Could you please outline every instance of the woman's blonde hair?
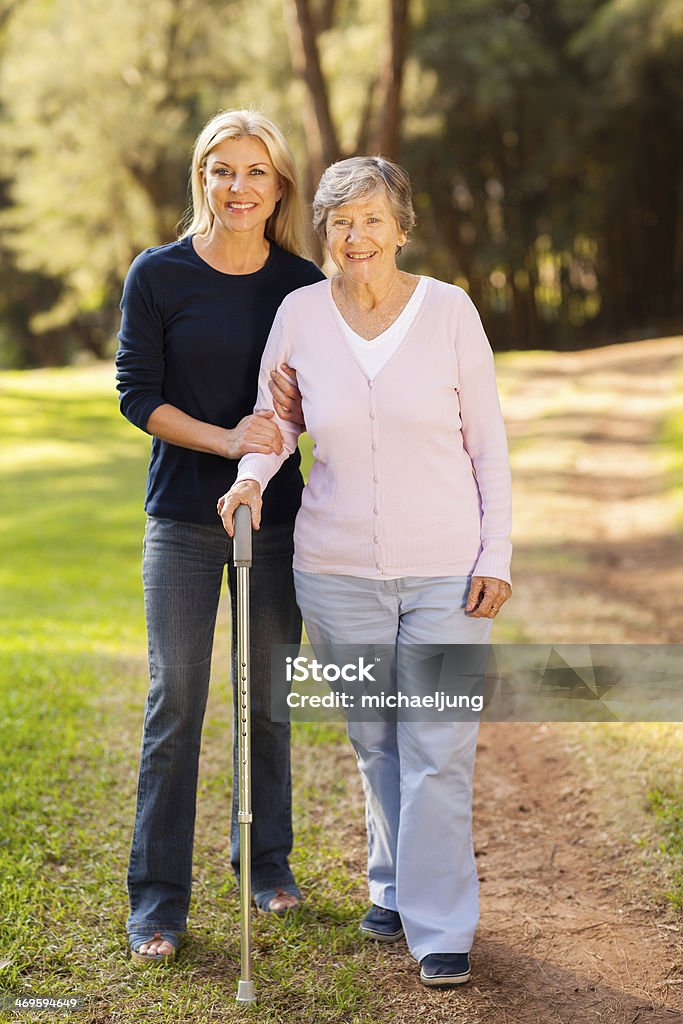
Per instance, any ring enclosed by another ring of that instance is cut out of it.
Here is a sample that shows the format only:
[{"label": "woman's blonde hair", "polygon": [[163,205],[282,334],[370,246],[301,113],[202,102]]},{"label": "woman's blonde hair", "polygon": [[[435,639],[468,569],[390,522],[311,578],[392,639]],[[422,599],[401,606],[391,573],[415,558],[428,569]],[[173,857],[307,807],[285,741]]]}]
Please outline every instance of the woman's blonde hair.
[{"label": "woman's blonde hair", "polygon": [[251,110],[227,110],[217,114],[206,124],[196,139],[191,165],[190,178],[192,201],[183,221],[180,238],[195,234],[206,235],[211,231],[213,218],[204,190],[201,172],[211,151],[224,140],[249,136],[260,140],[266,148],[273,166],[282,179],[283,193],[265,227],[265,236],[287,251],[302,256],[308,255],[304,225],[303,207],[293,155],[283,134],[273,122],[259,112]]}]

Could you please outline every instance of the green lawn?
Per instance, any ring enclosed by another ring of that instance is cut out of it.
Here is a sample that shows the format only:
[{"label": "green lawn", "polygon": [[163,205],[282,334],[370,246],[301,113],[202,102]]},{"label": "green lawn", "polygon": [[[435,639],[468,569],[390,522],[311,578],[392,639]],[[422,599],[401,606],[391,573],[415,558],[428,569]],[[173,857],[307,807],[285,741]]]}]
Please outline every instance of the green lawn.
[{"label": "green lawn", "polygon": [[[138,970],[126,959],[125,920],[126,914],[125,871],[134,807],[138,747],[147,680],[139,562],[144,519],[142,508],[149,440],[118,415],[110,367],[0,374],[0,468],[3,500],[0,509],[0,769],[0,965],[0,993],[56,997],[86,996],[86,1009],[77,1019],[92,1022],[223,1022],[244,1019],[234,1000],[239,966],[238,893],[228,866],[229,768],[228,630],[225,612],[220,615],[212,695],[207,713],[201,771],[194,888],[196,912],[180,969]],[[260,1002],[246,1014],[258,1022],[389,1024],[397,1019],[377,980],[386,970],[386,951],[358,942],[357,921],[366,904],[362,849],[362,809],[353,758],[339,725],[297,725],[294,730],[296,861],[299,880],[312,899],[306,912],[284,921],[263,916],[255,920],[255,964]],[[671,800],[653,795],[674,853],[679,820],[671,817]]]},{"label": "green lawn", "polygon": [[[0,760],[3,784],[0,794],[0,962],[0,992],[41,996],[86,995],[88,1021],[227,1021],[241,1017],[234,1000],[239,967],[238,892],[229,869],[227,847],[230,781],[229,746],[228,627],[223,613],[217,639],[217,669],[206,724],[200,791],[194,896],[202,911],[192,923],[192,940],[183,955],[183,970],[140,971],[127,961],[124,925],[126,914],[125,871],[134,807],[137,755],[147,681],[139,561],[144,518],[142,508],[149,440],[119,416],[110,369],[99,368],[0,374],[2,505],[0,512],[0,594]],[[332,800],[342,814],[356,780],[350,765],[336,774],[331,767],[351,759],[340,727],[298,725],[294,753],[304,770],[298,774],[296,860],[301,884],[315,895],[315,911],[285,922],[260,916],[255,923],[255,960],[260,1002],[252,1018],[262,1022],[290,1020],[293,1006],[307,1019],[375,1024],[383,1018],[367,978],[379,953],[357,942],[357,918],[365,903],[363,874],[347,866],[347,851],[338,849],[334,817],[318,808]],[[360,830],[362,811],[354,789],[352,805]],[[318,760],[331,764],[330,772],[315,772]]]}]

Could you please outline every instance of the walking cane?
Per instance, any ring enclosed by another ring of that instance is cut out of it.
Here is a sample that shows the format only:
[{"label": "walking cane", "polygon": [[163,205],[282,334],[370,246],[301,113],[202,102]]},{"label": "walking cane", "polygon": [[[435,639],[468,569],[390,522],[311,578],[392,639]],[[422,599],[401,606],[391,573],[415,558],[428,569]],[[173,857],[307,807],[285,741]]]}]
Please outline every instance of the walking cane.
[{"label": "walking cane", "polygon": [[238,717],[238,748],[239,790],[238,817],[240,833],[240,925],[241,965],[236,1000],[240,1003],[252,1003],[256,1001],[255,988],[251,975],[251,773],[250,675],[249,576],[252,558],[251,511],[249,506],[240,504],[235,511],[233,557],[237,573],[237,615],[238,707],[233,710]]}]

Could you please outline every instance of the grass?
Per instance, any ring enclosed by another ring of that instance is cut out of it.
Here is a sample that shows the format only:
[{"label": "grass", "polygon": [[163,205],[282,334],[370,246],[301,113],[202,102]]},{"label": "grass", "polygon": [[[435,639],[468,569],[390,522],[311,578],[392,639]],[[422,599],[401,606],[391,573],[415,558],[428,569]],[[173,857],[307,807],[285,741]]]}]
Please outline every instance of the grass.
[{"label": "grass", "polygon": [[677,521],[683,531],[683,373],[678,376],[678,401],[664,421],[661,428],[659,440],[663,454],[667,477],[667,492],[676,510]]},{"label": "grass", "polygon": [[[212,694],[207,711],[201,769],[191,936],[179,966],[142,972],[125,959],[125,873],[134,807],[138,747],[147,679],[139,561],[144,518],[142,508],[149,440],[118,415],[110,367],[0,374],[0,466],[3,500],[0,510],[0,772],[0,964],[0,994],[50,996],[82,995],[87,1002],[78,1019],[93,1024],[190,1021],[196,1024],[231,1021],[392,1024],[397,1018],[382,981],[390,962],[393,977],[409,968],[390,951],[357,943],[356,922],[366,903],[360,787],[342,727],[328,722],[294,726],[296,862],[300,882],[311,897],[308,911],[285,921],[260,917],[254,923],[254,952],[259,1004],[245,1013],[234,1002],[239,965],[237,888],[228,870],[227,842],[230,786],[227,609],[219,617]],[[656,796],[652,805],[662,822],[667,857],[677,857],[680,820],[671,798]],[[675,794],[663,757],[649,788]],[[501,641],[523,639],[511,624]]]},{"label": "grass", "polygon": [[[90,1021],[230,1021],[244,1018],[234,1001],[239,965],[238,890],[229,872],[227,846],[230,781],[229,747],[230,711],[227,695],[228,631],[224,610],[218,633],[214,694],[208,708],[201,773],[192,940],[183,954],[183,970],[138,971],[125,959],[125,868],[134,810],[137,753],[147,681],[139,561],[144,518],[142,508],[149,440],[119,417],[109,368],[0,374],[2,503],[0,529],[3,557],[0,567],[0,762],[3,784],[0,790],[0,961],[0,991],[6,995],[85,996],[86,1008],[78,1017]],[[312,769],[297,773],[297,865],[302,885],[315,896],[315,911],[286,922],[259,917],[255,922],[255,965],[260,1002],[248,1019],[269,1022],[297,1019],[375,1024],[384,1018],[369,980],[383,953],[357,943],[356,923],[366,899],[361,871],[338,844],[339,824],[326,806],[332,799],[341,815],[350,804],[360,837],[362,825],[355,774],[342,730],[332,725],[297,725],[294,760]],[[337,767],[316,771],[317,761]]]},{"label": "grass", "polygon": [[625,855],[631,857],[632,874],[651,889],[654,902],[668,903],[677,911],[683,910],[683,762],[681,758],[681,727],[679,723],[594,723],[566,723],[562,728],[565,735],[576,744],[584,768],[594,787],[594,805],[600,812],[606,833],[620,841]]},{"label": "grass", "polygon": [[677,793],[663,792],[658,789],[652,790],[649,795],[651,809],[659,824],[663,837],[660,846],[661,852],[668,856],[673,864],[671,872],[672,889],[666,895],[678,910],[683,911],[683,786]]},{"label": "grass", "polygon": [[[670,888],[666,895],[676,909],[683,911],[683,771],[680,767],[680,729],[674,728],[677,742],[671,752],[673,756],[668,770],[662,774],[669,781],[666,790],[655,786],[649,793],[649,810],[654,816],[660,836],[659,849],[668,859]],[[667,494],[676,510],[676,521],[683,532],[683,374],[678,375],[677,401],[662,425],[659,441],[664,454],[664,463],[666,468]]]}]

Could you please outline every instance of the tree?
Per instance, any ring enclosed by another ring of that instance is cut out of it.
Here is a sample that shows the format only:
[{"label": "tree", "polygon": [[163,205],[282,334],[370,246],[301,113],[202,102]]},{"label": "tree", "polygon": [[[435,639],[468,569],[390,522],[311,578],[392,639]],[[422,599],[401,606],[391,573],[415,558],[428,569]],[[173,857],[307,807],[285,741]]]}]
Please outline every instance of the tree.
[{"label": "tree", "polygon": [[202,124],[244,80],[249,53],[231,48],[226,14],[239,15],[242,6],[222,0],[152,0],[145,7],[132,0],[49,0],[45,3],[28,0],[14,11],[10,21],[1,92],[4,114],[0,137],[4,154],[1,171],[8,180],[12,206],[1,217],[16,268],[26,276],[40,275],[56,285],[35,298],[31,326],[34,334],[57,337],[65,329],[77,345],[101,355],[110,343],[121,284],[132,257],[144,247],[174,238],[174,227],[187,201],[187,169],[193,139]]},{"label": "tree", "polygon": [[[325,38],[335,31],[335,4],[330,0],[319,11],[315,11],[310,0],[283,0],[283,10],[288,34],[293,70],[305,85],[308,158],[312,180],[317,181],[326,166],[342,157],[366,151],[379,152],[390,158],[396,158],[400,137],[402,84],[408,51],[410,7],[409,0],[389,0],[386,9],[388,25],[385,34],[388,44],[374,48],[379,57],[366,88],[366,99],[357,116],[357,130],[352,144],[342,144],[337,131],[329,98],[331,89],[348,87],[348,62],[335,68],[326,76],[323,70],[321,54]],[[368,12],[368,4],[360,4],[347,12],[345,24],[340,17],[336,31],[349,35],[349,15],[362,21]]]},{"label": "tree", "polygon": [[683,21],[680,0],[358,0],[151,0],[144,7],[136,0],[6,0],[0,8],[0,220],[4,235],[0,256],[0,350],[24,345],[25,361],[63,360],[75,346],[101,354],[111,343],[123,275],[138,250],[172,239],[184,205],[191,143],[204,122],[220,108],[255,105],[282,125],[305,172],[309,197],[328,162],[359,153],[382,152],[407,166],[414,182],[418,225],[402,265],[467,287],[499,346],[570,346],[598,332],[676,329],[683,315],[683,173]]},{"label": "tree", "polygon": [[593,165],[596,190],[603,200],[596,212],[596,233],[600,236],[599,273],[604,297],[601,326],[622,331],[652,328],[658,322],[673,329],[683,313],[683,145],[683,7],[680,0],[608,0],[597,8],[572,39],[571,51],[582,63],[587,83],[580,134]]}]

